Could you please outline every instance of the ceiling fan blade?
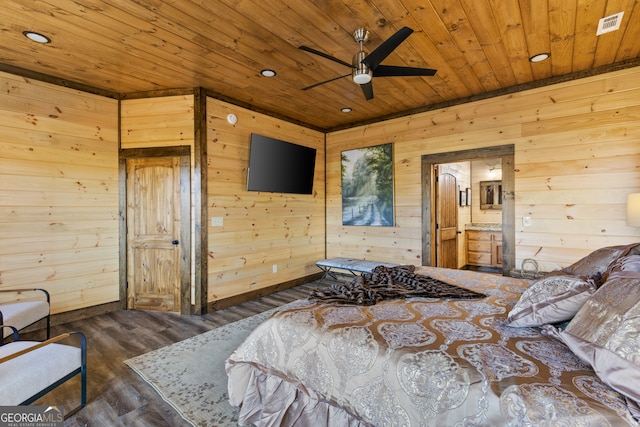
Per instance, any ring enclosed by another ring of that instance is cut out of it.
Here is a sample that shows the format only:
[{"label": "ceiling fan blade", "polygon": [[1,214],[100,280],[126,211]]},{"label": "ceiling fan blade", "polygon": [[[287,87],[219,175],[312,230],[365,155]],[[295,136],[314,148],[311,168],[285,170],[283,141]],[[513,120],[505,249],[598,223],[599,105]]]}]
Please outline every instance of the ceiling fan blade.
[{"label": "ceiling fan blade", "polygon": [[303,88],[301,89],[305,91],[316,87],[333,81],[349,76],[351,76],[351,73],[348,74],[336,77],[333,78],[328,80],[317,83],[314,84]]},{"label": "ceiling fan blade", "polygon": [[436,74],[437,70],[433,69],[425,68],[405,67],[401,66],[395,66],[379,65],[373,72],[373,77],[381,77],[404,76],[432,76]]},{"label": "ceiling fan blade", "polygon": [[367,83],[360,85],[361,87],[366,100],[370,100],[374,98],[373,91],[372,83],[371,81]]},{"label": "ceiling fan blade", "polygon": [[373,51],[363,60],[361,62],[373,70],[375,70],[385,58],[405,40],[413,31],[411,28],[403,27],[385,41]]},{"label": "ceiling fan blade", "polygon": [[338,63],[342,65],[346,66],[350,68],[353,68],[352,64],[350,64],[323,52],[314,49],[306,46],[299,46],[299,49],[306,51],[325,58]]}]

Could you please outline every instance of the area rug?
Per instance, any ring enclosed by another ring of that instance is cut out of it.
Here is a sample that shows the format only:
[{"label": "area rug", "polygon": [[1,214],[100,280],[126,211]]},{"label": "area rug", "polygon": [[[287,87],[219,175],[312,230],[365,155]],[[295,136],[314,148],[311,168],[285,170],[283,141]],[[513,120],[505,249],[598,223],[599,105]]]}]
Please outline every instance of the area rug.
[{"label": "area rug", "polygon": [[227,378],[224,367],[225,361],[228,357],[258,325],[264,321],[274,310],[270,310],[227,325],[221,326],[186,340],[129,359],[124,362],[156,390],[163,399],[168,403],[187,421],[195,426],[237,426],[237,409],[228,404],[227,385]]}]

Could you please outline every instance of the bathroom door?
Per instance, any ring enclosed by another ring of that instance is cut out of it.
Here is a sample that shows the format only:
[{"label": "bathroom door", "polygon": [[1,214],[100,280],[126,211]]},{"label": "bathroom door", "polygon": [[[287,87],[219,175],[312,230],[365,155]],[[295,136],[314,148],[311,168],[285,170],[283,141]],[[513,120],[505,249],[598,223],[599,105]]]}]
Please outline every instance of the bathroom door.
[{"label": "bathroom door", "polygon": [[436,176],[436,253],[436,266],[438,267],[458,269],[458,246],[457,242],[458,234],[458,194],[456,177],[448,173],[443,173]]}]

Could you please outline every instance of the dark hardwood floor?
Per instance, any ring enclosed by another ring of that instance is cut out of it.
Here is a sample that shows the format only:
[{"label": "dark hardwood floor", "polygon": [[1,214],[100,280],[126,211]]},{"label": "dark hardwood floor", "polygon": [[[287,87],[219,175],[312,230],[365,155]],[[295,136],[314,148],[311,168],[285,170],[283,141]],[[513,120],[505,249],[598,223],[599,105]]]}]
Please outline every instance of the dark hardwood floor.
[{"label": "dark hardwood floor", "polygon": [[[201,316],[197,315],[189,316],[170,313],[131,310],[110,312],[86,319],[52,327],[51,336],[70,331],[79,331],[85,334],[87,341],[87,406],[65,421],[65,426],[189,426],[173,408],[165,402],[154,390],[123,362],[127,359],[197,335],[214,328],[248,317],[306,296],[310,290],[318,286],[318,282],[311,282],[290,289]],[[79,379],[75,378],[33,404],[46,405],[63,405],[67,413],[79,403]],[[21,335],[22,339],[41,339],[41,331]]]}]

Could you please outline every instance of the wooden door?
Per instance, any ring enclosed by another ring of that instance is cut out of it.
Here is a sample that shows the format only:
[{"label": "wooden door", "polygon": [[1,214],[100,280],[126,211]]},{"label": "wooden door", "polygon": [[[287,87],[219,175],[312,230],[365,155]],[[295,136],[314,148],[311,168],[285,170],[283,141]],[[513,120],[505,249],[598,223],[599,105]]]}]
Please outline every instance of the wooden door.
[{"label": "wooden door", "polygon": [[456,177],[448,173],[436,174],[436,266],[438,267],[458,269],[458,262],[457,258],[458,250],[457,238],[458,234],[458,193]]},{"label": "wooden door", "polygon": [[127,160],[127,308],[179,312],[181,308],[181,247],[180,243],[181,219],[180,156],[131,159]]}]

